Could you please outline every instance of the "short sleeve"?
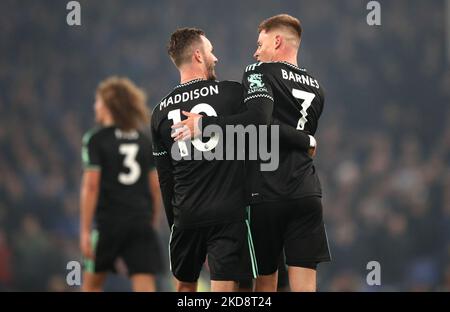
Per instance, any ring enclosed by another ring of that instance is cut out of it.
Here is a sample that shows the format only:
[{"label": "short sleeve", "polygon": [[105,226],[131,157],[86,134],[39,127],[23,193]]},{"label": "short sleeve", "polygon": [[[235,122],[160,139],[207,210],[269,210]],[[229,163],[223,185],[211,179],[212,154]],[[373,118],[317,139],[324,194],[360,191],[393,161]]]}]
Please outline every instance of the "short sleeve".
[{"label": "short sleeve", "polygon": [[98,135],[95,130],[91,130],[86,133],[83,137],[82,144],[82,161],[84,169],[101,169],[101,165],[100,148],[99,144]]},{"label": "short sleeve", "polygon": [[152,121],[151,132],[152,148],[153,152],[152,153],[154,161],[155,161],[155,158],[163,156],[165,156],[168,154],[166,149],[158,132],[155,128],[155,123],[153,119]]},{"label": "short sleeve", "polygon": [[265,74],[261,65],[264,63],[255,63],[247,66],[243,76],[242,84],[244,87],[244,104],[253,99],[266,98],[274,102],[273,94],[270,82],[267,74]]}]

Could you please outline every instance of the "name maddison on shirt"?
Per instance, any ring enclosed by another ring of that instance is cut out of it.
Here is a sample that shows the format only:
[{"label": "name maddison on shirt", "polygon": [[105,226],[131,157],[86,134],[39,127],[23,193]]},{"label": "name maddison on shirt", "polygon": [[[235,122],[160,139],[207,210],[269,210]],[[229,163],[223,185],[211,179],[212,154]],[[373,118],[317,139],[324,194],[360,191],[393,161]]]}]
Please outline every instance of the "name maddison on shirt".
[{"label": "name maddison on shirt", "polygon": [[173,104],[176,104],[193,100],[211,95],[215,95],[219,94],[219,85],[211,85],[192,90],[176,94],[167,98],[160,102],[159,106],[161,110]]}]

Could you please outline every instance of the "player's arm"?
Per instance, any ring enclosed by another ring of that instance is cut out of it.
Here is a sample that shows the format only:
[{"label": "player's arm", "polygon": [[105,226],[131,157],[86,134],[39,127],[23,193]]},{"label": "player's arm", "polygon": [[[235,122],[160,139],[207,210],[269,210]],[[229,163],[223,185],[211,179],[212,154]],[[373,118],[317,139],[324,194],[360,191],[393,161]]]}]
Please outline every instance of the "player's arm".
[{"label": "player's arm", "polygon": [[163,155],[158,155],[155,157],[158,174],[159,182],[167,220],[170,228],[173,226],[174,220],[172,202],[174,190],[173,171],[172,165],[170,159],[167,154]]},{"label": "player's arm", "polygon": [[226,129],[226,125],[241,125],[245,126],[252,125],[269,125],[271,118],[273,110],[273,100],[263,97],[252,99],[246,101],[244,98],[244,101],[247,106],[247,110],[239,114],[224,116],[215,117],[213,116],[206,116],[202,118],[202,127],[205,127],[211,124],[217,125],[221,127],[224,132]]},{"label": "player's arm", "polygon": [[100,185],[101,171],[99,170],[86,169],[83,174],[81,189],[80,202],[80,223],[81,227],[80,231],[81,235],[80,240],[80,245],[83,256],[89,258],[93,258],[93,252],[91,244],[91,230],[97,203]]},{"label": "player's arm", "polygon": [[269,125],[273,109],[273,101],[266,98],[259,98],[257,101],[256,99],[248,101],[247,106],[247,110],[238,114],[226,116],[203,116],[198,114],[182,111],[182,114],[188,118],[180,122],[173,125],[172,128],[176,130],[172,136],[175,141],[182,140],[191,137],[191,138],[200,136],[201,131],[200,129],[212,124],[221,127],[222,131],[226,131],[226,125],[243,125],[244,127],[250,125]]},{"label": "player's arm", "polygon": [[[254,111],[259,108],[261,113],[264,113],[265,124],[278,125],[279,127],[279,134],[280,144],[286,145],[294,149],[298,149],[302,151],[310,151],[313,143],[315,148],[315,139],[307,134],[306,132],[296,130],[295,128],[272,119],[272,116],[274,104],[274,99],[272,87],[272,84],[267,75],[258,64],[257,66],[251,66],[254,70],[245,70],[243,77],[242,84],[244,88],[244,101],[250,109],[251,106]],[[261,112],[261,105],[263,108],[263,112]]]},{"label": "player's arm", "polygon": [[307,151],[311,157],[315,156],[317,144],[315,138],[304,131],[295,129],[295,128],[288,125],[282,123],[275,119],[272,121],[272,125],[278,125],[279,129],[280,143],[291,148],[300,150],[301,151]]},{"label": "player's arm", "polygon": [[159,226],[160,215],[162,210],[162,201],[160,188],[159,184],[158,175],[156,168],[154,168],[149,171],[148,176],[150,192],[152,199],[153,214],[152,225],[156,228],[160,227]]},{"label": "player's arm", "polygon": [[82,253],[86,258],[94,258],[93,250],[91,244],[91,231],[96,208],[99,194],[101,176],[100,157],[99,147],[96,136],[91,136],[89,132],[83,137],[82,158],[84,169],[82,180],[80,198],[80,245]]},{"label": "player's arm", "polygon": [[[308,153],[311,157],[315,156],[317,148],[317,143],[315,139],[310,132],[303,131],[287,125],[281,123],[277,120],[272,120],[272,124],[278,124],[280,127],[280,136],[281,140],[280,144],[288,144],[289,147],[297,149],[304,150],[307,145],[308,147]],[[323,109],[324,99],[324,95],[322,87],[319,91],[319,96],[320,98],[318,104],[320,104],[318,114],[319,117]],[[317,129],[317,119],[308,119],[308,123],[310,124],[310,129]]]},{"label": "player's arm", "polygon": [[[172,136],[175,141],[182,140],[191,137],[191,138],[200,136],[201,129],[213,124],[219,126],[225,133],[227,125],[242,125],[244,126],[253,125],[257,126],[262,125],[269,125],[271,121],[273,109],[273,96],[271,88],[265,77],[259,73],[246,71],[243,78],[244,94],[244,102],[248,109],[240,113],[227,116],[205,116],[184,111],[181,113],[189,118],[173,125],[172,128],[176,130]],[[251,87],[256,84],[262,85],[260,91],[254,92]],[[261,79],[254,82],[249,81],[255,77]],[[261,76],[251,76],[256,74]]]},{"label": "player's arm", "polygon": [[156,129],[155,130],[152,123],[153,154],[157,170],[158,178],[163,201],[167,219],[169,227],[173,227],[174,219],[172,203],[174,188],[173,168],[169,154],[162,143]]},{"label": "player's arm", "polygon": [[[176,130],[172,136],[175,141],[182,140],[189,137],[195,137],[200,135],[200,129],[212,124],[220,126],[222,131],[226,131],[226,125],[241,125],[245,126],[252,125],[267,125],[271,124],[274,102],[273,94],[270,82],[260,68],[258,66],[253,70],[244,72],[242,83],[244,90],[244,102],[247,106],[247,110],[241,113],[227,116],[204,116],[187,112],[182,112],[188,118],[172,126]],[[310,137],[306,133],[298,131],[286,125],[280,125],[280,142],[288,142],[293,148],[297,148],[307,152],[310,148]]]}]

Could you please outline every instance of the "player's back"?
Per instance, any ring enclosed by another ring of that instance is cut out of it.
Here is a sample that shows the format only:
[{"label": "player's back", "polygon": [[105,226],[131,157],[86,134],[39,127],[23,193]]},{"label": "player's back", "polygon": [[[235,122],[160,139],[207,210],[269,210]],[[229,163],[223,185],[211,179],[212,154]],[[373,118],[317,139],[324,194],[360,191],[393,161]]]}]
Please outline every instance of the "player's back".
[{"label": "player's back", "polygon": [[264,70],[268,73],[268,78],[272,80],[275,104],[274,107],[273,117],[284,123],[296,128],[298,130],[303,130],[307,132],[311,135],[315,135],[324,104],[324,95],[323,90],[318,81],[304,69],[288,63],[282,62],[274,62],[272,63],[263,63]]},{"label": "player's back", "polygon": [[[272,117],[275,121],[306,132],[314,136],[318,125],[318,121],[323,109],[324,99],[324,93],[317,79],[310,75],[306,70],[285,62],[274,62],[264,63],[260,62],[247,66],[243,83],[247,85],[246,98],[254,96],[266,96],[273,99],[274,105]],[[252,175],[252,191],[253,201],[263,200],[267,201],[298,198],[311,195],[321,195],[321,189],[319,180],[311,158],[307,153],[289,147],[280,142],[280,161],[279,168],[275,171],[258,172]],[[262,84],[264,88],[258,88]],[[250,171],[255,172],[251,167]]]},{"label": "player's back", "polygon": [[[152,118],[152,131],[154,143],[154,155],[166,154],[170,157],[173,168],[173,176],[174,182],[172,203],[176,227],[190,227],[243,220],[245,201],[244,181],[245,175],[244,161],[222,160],[206,160],[203,153],[201,159],[195,160],[195,153],[208,151],[213,152],[221,145],[225,151],[223,137],[207,138],[175,143],[171,137],[172,125],[186,118],[181,111],[185,111],[213,116],[224,116],[238,113],[244,108],[242,99],[243,91],[240,83],[228,81],[195,80],[178,86],[155,107]],[[182,155],[173,155],[173,152],[179,153]]]},{"label": "player's back", "polygon": [[151,197],[148,183],[148,172],[153,166],[151,151],[151,143],[148,137],[139,130],[123,131],[114,126],[94,128],[83,137],[83,159],[85,166],[101,170],[100,190],[96,212],[96,222],[111,221],[124,221],[138,218],[149,221],[152,213],[151,204]]}]

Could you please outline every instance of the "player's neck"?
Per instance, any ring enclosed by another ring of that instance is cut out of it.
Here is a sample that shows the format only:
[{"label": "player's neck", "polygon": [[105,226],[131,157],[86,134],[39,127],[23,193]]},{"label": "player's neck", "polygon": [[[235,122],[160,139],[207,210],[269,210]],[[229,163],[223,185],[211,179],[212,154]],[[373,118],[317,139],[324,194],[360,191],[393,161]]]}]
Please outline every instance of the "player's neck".
[{"label": "player's neck", "polygon": [[103,119],[102,123],[101,123],[103,127],[109,127],[113,125],[114,125],[114,121],[111,116],[107,116]]},{"label": "player's neck", "polygon": [[278,62],[285,62],[289,63],[298,67],[297,56],[297,54],[284,54],[282,55],[276,56],[273,61]]},{"label": "player's neck", "polygon": [[191,67],[184,70],[180,71],[180,83],[183,84],[190,81],[198,79],[202,79],[206,80],[207,79],[206,75],[203,70]]}]

